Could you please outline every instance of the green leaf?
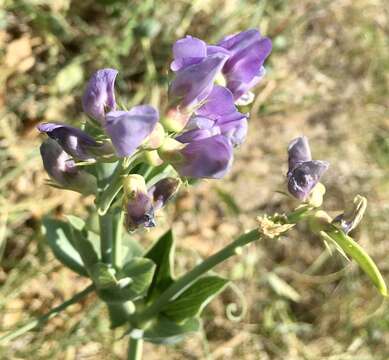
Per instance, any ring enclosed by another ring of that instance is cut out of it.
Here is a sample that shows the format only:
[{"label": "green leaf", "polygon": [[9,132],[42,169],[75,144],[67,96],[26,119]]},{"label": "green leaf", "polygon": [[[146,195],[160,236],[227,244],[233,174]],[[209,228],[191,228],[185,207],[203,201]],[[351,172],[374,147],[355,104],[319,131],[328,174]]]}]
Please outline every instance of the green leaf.
[{"label": "green leaf", "polygon": [[135,294],[140,295],[144,293],[149,287],[152,281],[156,266],[153,261],[148,259],[139,257],[135,257],[128,263],[127,263],[119,273],[123,278],[129,277],[133,281],[130,287]]},{"label": "green leaf", "polygon": [[103,287],[97,283],[98,293],[103,300],[109,303],[114,303],[126,301],[130,301],[140,298],[147,290],[151,283],[155,269],[155,265],[151,260],[143,258],[134,258],[129,262],[123,268],[115,274],[112,268],[105,264],[104,264],[108,269],[102,269],[101,278],[95,281],[103,281],[104,287]]},{"label": "green leaf", "polygon": [[241,211],[239,206],[236,202],[232,195],[230,193],[219,188],[216,188],[217,193],[219,197],[226,205],[232,214],[236,215],[240,214]]},{"label": "green leaf", "polygon": [[145,331],[143,335],[144,340],[150,342],[157,344],[175,344],[183,340],[185,336],[191,333],[195,332],[200,331],[201,327],[201,323],[200,319],[196,318],[191,318],[179,324],[163,316],[159,316]]},{"label": "green leaf", "polygon": [[170,302],[167,306],[162,309],[162,312],[172,320],[179,322],[189,318],[198,316],[209,302],[226,287],[229,281],[218,276],[206,276],[199,279],[186,290],[176,299]]},{"label": "green leaf", "polygon": [[84,267],[84,265],[79,254],[74,247],[70,239],[72,235],[70,225],[62,221],[48,218],[43,218],[43,232],[46,237],[48,244],[52,250],[57,259],[66,266],[77,273],[83,276],[87,276],[87,273]]},{"label": "green leaf", "polygon": [[91,276],[93,280],[94,283],[98,289],[105,289],[116,286],[118,282],[115,276],[115,271],[110,265],[103,263],[99,262],[95,264],[94,264],[92,268],[91,269]]},{"label": "green leaf", "polygon": [[332,240],[349,256],[354,260],[355,260],[360,267],[368,276],[379,291],[384,297],[388,296],[387,285],[386,287],[385,281],[378,268],[372,259],[359,244],[356,243],[351,237],[347,235],[342,231],[340,231],[337,227],[332,225],[329,231],[321,231],[320,234],[325,240]]},{"label": "green leaf", "polygon": [[173,235],[171,229],[162,236],[144,256],[146,258],[150,259],[156,264],[156,268],[153,280],[148,293],[148,300],[156,296],[162,292],[167,288],[173,283],[174,261],[174,240]]},{"label": "green leaf", "polygon": [[138,241],[134,240],[127,232],[125,232],[121,235],[123,236],[122,241],[121,247],[122,257],[122,262],[124,263],[128,263],[132,258],[137,257],[141,257],[144,252],[144,250]]},{"label": "green leaf", "polygon": [[301,298],[297,291],[277,275],[278,274],[273,273],[269,273],[267,277],[267,279],[270,285],[277,294],[281,296],[285,297],[295,302],[299,302]]}]

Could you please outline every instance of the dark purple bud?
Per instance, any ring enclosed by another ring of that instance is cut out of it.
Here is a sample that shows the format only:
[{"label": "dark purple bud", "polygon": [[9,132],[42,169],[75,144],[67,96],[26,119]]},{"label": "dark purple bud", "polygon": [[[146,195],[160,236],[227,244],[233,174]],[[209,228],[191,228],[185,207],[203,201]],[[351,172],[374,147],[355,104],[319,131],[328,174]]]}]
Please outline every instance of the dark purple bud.
[{"label": "dark purple bud", "polygon": [[153,196],[154,210],[156,211],[162,208],[176,193],[181,183],[181,181],[177,178],[168,177],[159,181],[148,190],[149,194]]},{"label": "dark purple bud", "polygon": [[67,153],[62,148],[57,142],[51,139],[47,139],[41,146],[40,149],[43,165],[50,178],[61,187],[81,193],[85,195],[96,193],[97,189],[97,185],[95,177],[75,165],[75,163]]},{"label": "dark purple bud", "polygon": [[272,44],[270,38],[262,37],[256,29],[252,29],[224,38],[218,45],[228,50],[231,55],[223,68],[223,72],[227,81],[227,86],[233,94],[235,99],[238,99],[258,83],[264,75],[264,70],[263,65],[265,60],[271,52]]},{"label": "dark purple bud", "polygon": [[118,155],[122,157],[132,155],[147,137],[151,134],[157,123],[159,118],[157,110],[147,104],[133,107],[130,111],[114,111],[107,114],[106,117],[105,129],[112,141]]},{"label": "dark purple bud", "polygon": [[51,138],[58,142],[67,153],[77,159],[82,160],[88,160],[93,159],[97,156],[108,155],[110,151],[105,145],[97,143],[94,139],[85,132],[80,129],[65,124],[55,123],[43,123],[37,126],[37,127],[40,132],[45,133]]},{"label": "dark purple bud", "polygon": [[224,135],[217,135],[215,136],[188,143],[183,149],[179,150],[180,158],[174,165],[181,176],[197,178],[213,178],[218,179],[223,177],[230,169],[233,159],[233,149],[229,140]]},{"label": "dark purple bud", "polygon": [[114,90],[115,79],[118,73],[118,70],[106,68],[107,69],[102,69],[93,74],[88,83],[83,95],[82,102],[84,111],[91,117],[103,123],[104,123],[105,113],[116,109],[116,104]]},{"label": "dark purple bud", "polygon": [[189,107],[194,107],[204,100],[205,100],[212,90],[215,78],[221,70],[228,57],[228,55],[221,53],[217,53],[203,59],[201,62],[182,68],[176,72],[176,77],[171,84],[169,90],[169,96],[172,101],[172,103],[177,104],[184,108]]}]

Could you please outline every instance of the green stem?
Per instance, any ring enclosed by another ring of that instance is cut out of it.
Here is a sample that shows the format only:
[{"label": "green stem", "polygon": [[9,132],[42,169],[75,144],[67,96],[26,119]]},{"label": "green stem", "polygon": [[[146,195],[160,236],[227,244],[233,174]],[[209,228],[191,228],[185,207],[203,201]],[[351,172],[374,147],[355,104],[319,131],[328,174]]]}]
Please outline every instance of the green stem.
[{"label": "green stem", "polygon": [[78,302],[84,298],[90,293],[94,290],[94,284],[90,285],[82,291],[76,294],[70,299],[64,302],[60,305],[56,307],[51,310],[46,314],[36,319],[30,321],[21,327],[4,335],[4,336],[0,337],[0,344],[5,344],[10,341],[26,333],[27,332],[42,326],[46,324],[45,323],[59,314],[68,307]]},{"label": "green stem", "polygon": [[112,263],[114,267],[121,268],[123,264],[122,263],[122,242],[123,228],[124,216],[125,214],[123,210],[120,210],[120,214],[118,215],[117,220],[115,223],[114,238],[112,256]]},{"label": "green stem", "polygon": [[127,359],[130,360],[141,360],[143,351],[143,339],[135,339],[130,336],[129,342],[128,355]]},{"label": "green stem", "polygon": [[112,263],[113,237],[113,215],[109,212],[104,215],[99,215],[100,234],[100,238],[101,258],[102,262],[109,264]]},{"label": "green stem", "polygon": [[144,322],[152,318],[160,312],[171,300],[175,298],[187,288],[202,275],[230,257],[231,257],[237,253],[238,249],[254,241],[258,240],[261,236],[261,235],[256,228],[242,235],[233,242],[195,267],[176,281],[168,288],[163,292],[159,298],[142,312],[137,318],[137,321]]}]

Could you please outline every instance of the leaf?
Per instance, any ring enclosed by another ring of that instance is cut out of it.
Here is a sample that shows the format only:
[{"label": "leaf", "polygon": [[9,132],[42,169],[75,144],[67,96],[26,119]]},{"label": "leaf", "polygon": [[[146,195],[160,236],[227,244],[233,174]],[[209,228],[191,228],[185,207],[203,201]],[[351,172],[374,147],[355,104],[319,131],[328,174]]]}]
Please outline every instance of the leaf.
[{"label": "leaf", "polygon": [[275,292],[279,295],[287,298],[295,302],[299,302],[301,298],[301,297],[293,287],[292,287],[277,275],[278,274],[273,273],[269,273],[267,277],[267,279],[270,285]]},{"label": "leaf", "polygon": [[121,235],[123,236],[121,245],[122,259],[123,263],[128,263],[132,258],[137,257],[141,257],[144,252],[143,248],[141,246],[138,241],[134,240],[127,232],[125,232]]},{"label": "leaf", "polygon": [[144,293],[149,287],[152,281],[156,266],[153,261],[148,259],[139,257],[135,257],[128,263],[127,263],[119,273],[124,277],[130,277],[133,281],[130,287],[132,291],[138,295]]},{"label": "leaf", "polygon": [[352,238],[341,231],[335,226],[331,224],[330,230],[325,232],[326,231],[321,231],[320,234],[325,240],[331,239],[349,256],[354,260],[355,260],[362,270],[365,272],[382,295],[386,297],[388,294],[387,287],[385,281],[380,272],[378,268],[372,259],[359,244],[356,243]]},{"label": "leaf", "polygon": [[155,296],[161,293],[173,283],[174,251],[174,240],[173,235],[171,229],[162,235],[159,239],[153,246],[144,256],[144,257],[152,260],[156,265],[156,268],[153,280],[148,293],[148,300]]},{"label": "leaf", "polygon": [[88,276],[80,256],[76,250],[73,246],[71,240],[71,230],[70,225],[62,221],[48,218],[43,218],[43,232],[46,237],[48,244],[52,250],[57,259],[66,266],[77,273],[83,276]]},{"label": "leaf", "polygon": [[157,319],[153,321],[152,325],[146,329],[143,335],[143,340],[157,344],[175,344],[183,340],[185,336],[191,333],[196,332],[201,330],[201,320],[197,318],[191,318],[179,324],[161,315]]},{"label": "leaf", "polygon": [[[129,263],[125,265],[123,269],[114,274],[111,268],[107,270],[111,273],[102,273],[101,276],[100,281],[106,281],[104,287],[99,287],[96,283],[100,297],[105,301],[109,303],[114,303],[134,300],[142,296],[147,290],[151,283],[155,269],[155,265],[151,260],[143,258],[133,258]],[[102,264],[107,266],[109,268],[107,264]]]},{"label": "leaf", "polygon": [[217,193],[219,197],[226,205],[231,212],[232,214],[236,215],[240,214],[241,211],[239,206],[236,202],[232,195],[230,193],[219,188],[216,188]]},{"label": "leaf", "polygon": [[93,280],[94,283],[98,289],[105,289],[116,286],[118,282],[115,276],[115,272],[113,268],[109,265],[104,263],[99,262],[95,264],[94,264],[92,268],[91,269],[91,276]]},{"label": "leaf", "polygon": [[172,320],[179,322],[192,317],[198,316],[209,302],[226,287],[229,281],[218,276],[206,276],[199,279],[186,290],[176,299],[170,302],[167,306],[162,309],[162,312]]}]

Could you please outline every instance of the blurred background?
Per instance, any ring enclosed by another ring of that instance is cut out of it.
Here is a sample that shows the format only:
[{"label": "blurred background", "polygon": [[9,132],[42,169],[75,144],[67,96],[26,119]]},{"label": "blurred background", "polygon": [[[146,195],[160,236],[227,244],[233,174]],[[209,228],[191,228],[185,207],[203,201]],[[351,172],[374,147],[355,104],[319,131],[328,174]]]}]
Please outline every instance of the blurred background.
[{"label": "blurred background", "polygon": [[[328,188],[324,205],[331,215],[337,215],[358,193],[369,198],[368,211],[354,237],[372,256],[389,282],[389,7],[387,0],[260,0],[82,0],[2,0],[0,10],[0,214],[0,334],[33,316],[41,314],[83,288],[87,282],[63,267],[52,255],[41,233],[40,222],[44,214],[84,214],[93,204],[92,198],[82,199],[76,194],[47,187],[39,153],[40,137],[34,126],[43,121],[64,121],[77,124],[86,119],[81,110],[80,98],[87,79],[99,67],[116,67],[119,71],[116,94],[119,103],[128,107],[141,103],[165,105],[172,43],[188,33],[214,43],[225,35],[254,27],[273,39],[273,51],[266,63],[267,75],[256,90],[257,96],[252,108],[248,141],[237,151],[233,171],[223,181],[203,181],[196,186],[182,190],[177,198],[158,219],[160,226],[137,237],[145,248],[173,223],[177,242],[177,273],[191,267],[199,258],[210,255],[243,230],[255,226],[255,216],[291,210],[297,203],[276,191],[284,191],[288,141],[301,134],[309,137],[314,158],[328,160],[332,166],[322,180]],[[171,348],[145,345],[145,359],[287,359],[376,360],[389,358],[389,306],[357,267],[336,254],[330,256],[322,242],[302,224],[284,238],[259,242],[218,268],[218,272],[233,279],[244,296],[248,311],[241,321],[231,321],[225,311],[227,304],[236,303],[239,311],[244,304],[233,290],[227,290],[206,309],[204,331]],[[92,296],[53,320],[40,332],[29,333],[0,350],[0,359],[124,359],[126,344],[120,339],[121,331],[110,331],[104,305]]]}]

